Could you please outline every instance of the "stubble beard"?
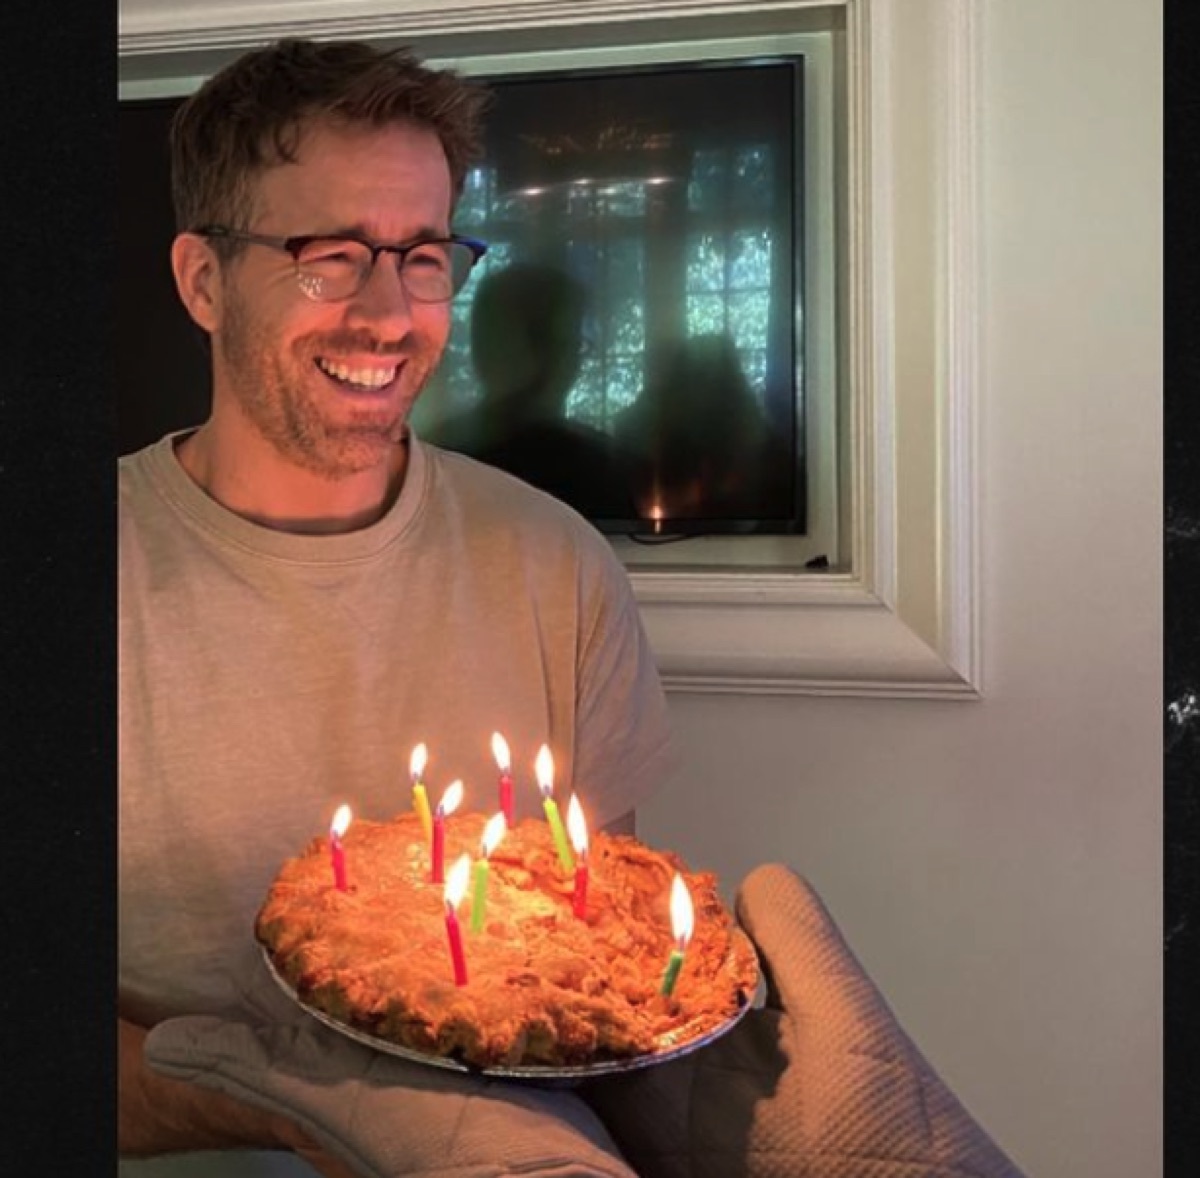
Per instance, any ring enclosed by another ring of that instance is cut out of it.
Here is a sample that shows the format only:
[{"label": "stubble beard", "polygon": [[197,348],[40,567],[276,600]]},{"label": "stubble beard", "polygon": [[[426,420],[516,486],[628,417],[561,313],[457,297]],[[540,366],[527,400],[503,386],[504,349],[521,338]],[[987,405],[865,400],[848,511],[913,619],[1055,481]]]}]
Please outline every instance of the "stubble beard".
[{"label": "stubble beard", "polygon": [[405,434],[408,413],[433,372],[441,353],[419,344],[376,349],[384,363],[403,362],[397,377],[405,393],[399,405],[375,406],[365,404],[335,418],[322,405],[324,375],[315,364],[316,356],[338,354],[329,336],[300,336],[285,352],[272,345],[266,334],[257,328],[243,305],[229,305],[222,343],[229,387],[241,410],[262,437],[289,463],[326,480],[337,481],[388,463]]}]

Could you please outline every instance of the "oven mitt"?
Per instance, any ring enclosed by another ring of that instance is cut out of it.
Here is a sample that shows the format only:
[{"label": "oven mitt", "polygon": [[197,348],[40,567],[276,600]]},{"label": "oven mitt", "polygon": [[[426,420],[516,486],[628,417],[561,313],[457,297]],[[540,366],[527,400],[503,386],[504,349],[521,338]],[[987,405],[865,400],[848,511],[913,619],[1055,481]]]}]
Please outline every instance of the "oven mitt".
[{"label": "oven mitt", "polygon": [[574,1092],[492,1080],[403,1060],[350,1040],[299,1010],[281,991],[259,959],[248,970],[244,994],[245,1022],[211,1016],[174,1017],[157,1025],[147,1035],[144,1054],[149,1065],[164,1075],[219,1090],[245,1103],[292,1119],[318,1144],[366,1178],[502,1178],[635,1178],[596,1116]]},{"label": "oven mitt", "polygon": [[783,866],[771,864],[754,869],[737,891],[738,919],[757,947],[768,985],[765,1009],[750,1010],[730,1033],[687,1056],[636,1072],[594,1080],[581,1090],[641,1178],[919,1178],[1021,1178],[1020,1174],[942,1082],[898,1024],[881,995],[852,954],[817,895],[806,882]]}]

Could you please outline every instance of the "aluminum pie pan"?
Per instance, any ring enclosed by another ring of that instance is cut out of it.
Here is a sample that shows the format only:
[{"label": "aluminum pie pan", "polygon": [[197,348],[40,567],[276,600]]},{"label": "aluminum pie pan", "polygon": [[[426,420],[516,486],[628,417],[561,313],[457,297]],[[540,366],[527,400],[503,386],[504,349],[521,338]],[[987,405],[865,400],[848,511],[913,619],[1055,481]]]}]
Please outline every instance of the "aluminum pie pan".
[{"label": "aluminum pie pan", "polygon": [[[673,1041],[661,1049],[638,1056],[570,1066],[542,1065],[502,1065],[480,1066],[449,1057],[427,1054],[376,1036],[339,1020],[303,1000],[288,980],[277,970],[265,946],[260,946],[262,958],[270,974],[285,994],[304,1012],[341,1035],[378,1051],[420,1064],[469,1075],[491,1078],[568,1085],[599,1077],[626,1073],[678,1059],[723,1037],[741,1021],[749,1010],[763,1006],[766,988],[761,968],[756,968],[756,980],[752,993],[740,993],[738,1009],[726,1020],[701,1035],[685,1038],[686,1026],[666,1038]],[[758,959],[752,943],[743,931],[735,928],[732,935],[742,939],[757,967]]]}]

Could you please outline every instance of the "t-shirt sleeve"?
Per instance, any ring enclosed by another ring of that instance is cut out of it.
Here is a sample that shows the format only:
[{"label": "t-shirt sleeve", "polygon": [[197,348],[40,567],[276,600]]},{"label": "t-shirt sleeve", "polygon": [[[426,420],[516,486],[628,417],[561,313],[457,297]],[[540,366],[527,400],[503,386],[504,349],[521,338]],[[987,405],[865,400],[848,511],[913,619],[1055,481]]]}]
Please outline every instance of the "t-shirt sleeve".
[{"label": "t-shirt sleeve", "polygon": [[656,791],[677,768],[677,756],[671,738],[666,701],[652,652],[627,575],[615,557],[605,551],[583,614],[587,622],[580,635],[576,731],[575,780],[591,801],[590,821],[598,828],[635,808]]}]

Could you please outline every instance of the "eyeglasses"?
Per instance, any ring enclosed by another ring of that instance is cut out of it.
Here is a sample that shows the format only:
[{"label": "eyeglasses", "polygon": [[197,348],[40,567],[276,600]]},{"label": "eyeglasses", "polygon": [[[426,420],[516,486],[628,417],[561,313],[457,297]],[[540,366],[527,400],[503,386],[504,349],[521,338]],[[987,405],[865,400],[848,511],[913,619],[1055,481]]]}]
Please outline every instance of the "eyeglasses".
[{"label": "eyeglasses", "polygon": [[449,302],[462,288],[476,263],[487,253],[487,243],[458,235],[419,240],[406,245],[379,244],[355,236],[304,236],[280,237],[230,229],[223,226],[207,226],[193,231],[203,237],[247,242],[285,251],[293,257],[298,285],[306,296],[315,302],[335,302],[351,298],[365,286],[381,253],[395,253],[398,273],[407,295],[421,303]]}]

